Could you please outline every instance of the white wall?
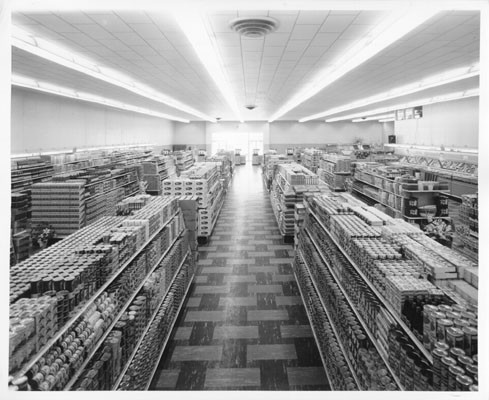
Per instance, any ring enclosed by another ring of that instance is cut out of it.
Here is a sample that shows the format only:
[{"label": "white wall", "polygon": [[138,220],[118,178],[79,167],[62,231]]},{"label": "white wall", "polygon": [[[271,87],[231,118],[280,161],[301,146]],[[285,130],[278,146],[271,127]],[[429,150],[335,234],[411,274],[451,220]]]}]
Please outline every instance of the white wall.
[{"label": "white wall", "polygon": [[320,146],[326,144],[347,144],[355,142],[358,139],[362,139],[364,143],[383,143],[383,130],[381,124],[374,122],[363,122],[359,123],[345,122],[326,123],[322,121],[312,121],[301,123],[294,121],[278,121],[270,124],[270,147],[275,149],[279,152],[283,152],[290,145],[302,147],[313,146]]},{"label": "white wall", "polygon": [[239,132],[263,132],[264,138],[264,148],[268,150],[269,138],[269,124],[266,122],[249,122],[245,123],[233,122],[220,122],[216,123],[206,122],[196,122],[185,123],[175,122],[174,125],[175,126],[173,140],[173,144],[187,144],[197,148],[206,149],[209,154],[211,152],[212,136],[214,132],[225,132],[231,134]]},{"label": "white wall", "polygon": [[79,148],[96,146],[145,143],[153,143],[157,145],[171,145],[173,134],[173,122],[171,121],[90,103],[18,88],[12,88],[11,131],[11,154],[18,153]]},{"label": "white wall", "polygon": [[178,144],[182,145],[184,144],[189,145],[196,148],[202,149],[206,148],[206,121],[195,121],[190,123],[174,122],[174,132],[172,140],[173,144]]},{"label": "white wall", "polygon": [[419,119],[414,119],[395,122],[395,131],[397,144],[412,144],[434,146],[444,145],[448,147],[461,147],[478,148],[479,114],[479,97],[473,97],[465,99],[423,106],[423,117]]}]

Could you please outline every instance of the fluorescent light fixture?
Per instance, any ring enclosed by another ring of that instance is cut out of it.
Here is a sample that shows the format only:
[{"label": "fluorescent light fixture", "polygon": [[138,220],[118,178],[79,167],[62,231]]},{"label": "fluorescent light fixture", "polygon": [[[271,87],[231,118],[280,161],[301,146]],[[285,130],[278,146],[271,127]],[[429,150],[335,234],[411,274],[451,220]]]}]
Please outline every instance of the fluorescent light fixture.
[{"label": "fluorescent light fixture", "polygon": [[193,47],[197,55],[205,67],[224,97],[237,118],[240,122],[244,122],[225,70],[223,61],[221,59],[215,37],[207,19],[203,14],[193,10],[186,10],[179,12],[175,12],[174,16],[178,24]]},{"label": "fluorescent light fixture", "polygon": [[[115,145],[103,146],[88,148],[77,148],[77,153],[88,151],[105,150],[113,150],[133,148],[144,147],[153,147],[157,144],[150,144],[144,143],[140,144],[136,143],[135,144],[121,145]],[[10,159],[23,158],[44,155],[70,154],[74,153],[72,149],[67,149],[65,150],[61,150],[41,152],[29,153],[23,153],[11,154]]]},{"label": "fluorescent light fixture", "polygon": [[334,122],[369,116],[398,110],[413,107],[444,102],[477,96],[479,95],[479,89],[477,88],[466,90],[467,91],[449,93],[449,94],[431,97],[409,102],[380,108],[356,113],[328,119],[324,122]]},{"label": "fluorescent light fixture", "polygon": [[383,115],[378,115],[369,117],[365,117],[354,119],[353,118],[352,122],[357,122],[372,121],[387,118],[393,118],[396,116],[393,114],[385,114]]},{"label": "fluorescent light fixture", "polygon": [[475,154],[479,153],[479,149],[469,148],[447,147],[445,147],[445,150],[441,150],[441,148],[436,146],[410,145],[412,144],[400,144],[384,143],[384,146],[387,146],[397,148],[401,148],[417,150],[427,150],[441,152],[457,152]]},{"label": "fluorescent light fixture", "polygon": [[171,107],[211,122],[216,122],[215,118],[211,117],[192,108],[168,96],[156,91],[152,90],[143,89],[144,84],[134,81],[129,77],[110,69],[99,66],[93,62],[81,56],[59,46],[49,41],[35,36],[17,27],[12,27],[12,46],[20,49],[45,59],[113,85],[117,86],[136,94],[154,101],[165,104]]},{"label": "fluorescent light fixture", "polygon": [[469,66],[454,69],[432,76],[422,79],[422,80],[398,87],[391,90],[350,103],[302,118],[298,122],[303,122],[324,117],[357,108],[407,95],[419,92],[428,89],[470,78],[480,74],[479,62]]},{"label": "fluorescent light fixture", "polygon": [[395,121],[395,118],[387,118],[383,119],[379,119],[378,122],[382,123],[387,122],[391,122]]},{"label": "fluorescent light fixture", "polygon": [[144,108],[123,103],[92,94],[77,92],[71,89],[45,82],[39,82],[23,76],[12,75],[12,85],[52,94],[103,105],[119,109],[130,111],[155,117],[187,123],[189,122],[189,120],[171,115],[154,111]]},{"label": "fluorescent light fixture", "polygon": [[413,30],[437,13],[437,12],[428,6],[424,7],[404,7],[392,12],[377,25],[372,30],[369,34],[363,37],[354,44],[343,54],[335,60],[331,66],[326,68],[322,71],[306,86],[297,93],[273,114],[269,121],[272,122],[308,99],[315,95],[326,87],[374,56],[387,47],[405,35]]}]

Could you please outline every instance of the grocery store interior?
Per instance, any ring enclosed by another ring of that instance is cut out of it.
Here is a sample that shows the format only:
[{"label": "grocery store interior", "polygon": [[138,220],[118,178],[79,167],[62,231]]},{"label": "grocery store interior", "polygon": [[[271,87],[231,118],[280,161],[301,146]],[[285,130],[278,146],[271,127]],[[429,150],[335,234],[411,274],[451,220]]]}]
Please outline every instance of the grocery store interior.
[{"label": "grocery store interior", "polygon": [[83,2],[21,0],[0,8],[0,32],[7,40],[0,50],[8,70],[1,79],[8,105],[1,126],[10,132],[10,147],[4,143],[6,183],[11,189],[4,227],[10,266],[4,280],[9,323],[7,396],[50,391],[115,391],[146,391],[145,396],[171,396],[184,391],[307,391],[310,395],[347,391],[358,397],[371,390],[392,399],[392,391],[421,392],[470,392],[471,398],[487,398],[489,386],[478,379],[487,369],[487,343],[477,337],[487,335],[487,304],[479,296],[479,266],[485,259],[479,240],[478,201],[488,164],[478,153],[488,124],[489,4],[485,1],[332,1],[224,0],[138,1],[87,0]]}]

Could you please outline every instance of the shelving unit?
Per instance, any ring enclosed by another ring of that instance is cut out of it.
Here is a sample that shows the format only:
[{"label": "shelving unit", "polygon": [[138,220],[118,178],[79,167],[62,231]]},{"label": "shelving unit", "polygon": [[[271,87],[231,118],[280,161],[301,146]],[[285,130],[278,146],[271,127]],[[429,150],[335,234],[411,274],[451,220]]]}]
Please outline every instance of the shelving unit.
[{"label": "shelving unit", "polygon": [[314,287],[327,318],[336,339],[337,343],[338,343],[344,358],[348,366],[349,370],[353,377],[357,387],[361,389],[362,387],[360,383],[346,351],[341,336],[337,331],[334,324],[333,320],[330,315],[328,309],[325,305],[324,300],[311,272],[311,270],[302,254],[299,250],[296,250],[305,267],[308,274]]},{"label": "shelving unit", "polygon": [[338,191],[345,191],[346,180],[351,174],[351,158],[334,154],[323,153],[319,163],[319,167],[317,171],[319,178],[328,184],[331,190]]},{"label": "shelving unit", "polygon": [[312,210],[308,209],[308,211],[315,219],[322,228],[325,235],[334,243],[336,247],[348,261],[358,274],[368,286],[370,291],[376,296],[377,300],[381,302],[384,308],[388,311],[390,315],[403,330],[416,347],[432,365],[433,361],[432,355],[427,351],[418,339],[402,320],[399,315],[379,292],[366,276],[363,273],[350,256],[343,248],[324,225],[318,217]]},{"label": "shelving unit", "polygon": [[153,156],[153,157],[142,162],[142,181],[146,181],[148,185],[145,192],[152,195],[161,195],[163,191],[163,181],[167,179],[171,179],[176,177],[176,165],[173,157],[169,156]]},{"label": "shelving unit", "polygon": [[[130,281],[130,285],[135,285],[134,289],[127,297],[123,298],[124,304],[116,309],[117,317],[106,327],[96,343],[86,349],[87,353],[81,363],[63,386],[66,390],[70,389],[101,345],[118,319],[127,308],[143,286],[146,280],[172,250],[182,231],[177,228],[182,224],[183,220],[178,209],[170,214],[170,209],[160,207],[176,207],[176,199],[165,201],[155,202],[155,206],[151,208],[149,212],[166,213],[166,222],[160,222],[158,227],[136,251],[128,257],[120,267],[82,304],[74,310],[68,321],[60,327],[54,336],[50,338],[44,346],[15,373],[15,377],[20,377],[29,373],[38,363],[44,357],[60,345],[61,341],[65,340],[69,332],[80,326],[80,323],[88,317],[96,303],[114,282],[114,288],[127,278],[125,273],[127,269],[132,273],[143,266],[137,260],[141,260],[140,255],[144,255],[146,261],[146,251],[157,252],[157,246],[163,246],[164,236],[169,240],[168,245],[158,259],[154,259],[154,255],[150,256],[154,262],[145,271],[144,276],[134,277]],[[112,223],[120,226],[121,222],[128,220],[121,217],[112,217]],[[72,244],[78,247],[83,244],[74,239]],[[140,210],[140,216],[147,215],[146,211]],[[52,253],[54,249],[50,248],[45,250]],[[109,223],[106,229],[111,229]],[[69,236],[65,241],[71,241]],[[134,222],[129,219],[130,225]],[[82,235],[77,233],[71,236]],[[65,247],[58,245],[60,249]],[[184,243],[188,245],[188,240]],[[94,228],[85,228],[89,230]]]},{"label": "shelving unit", "polygon": [[[425,216],[419,215],[420,207],[429,206],[433,206],[436,201],[436,195],[442,195],[447,194],[447,188],[444,183],[430,182],[425,185],[428,187],[433,187],[440,184],[441,189],[407,189],[413,185],[406,183],[400,180],[394,180],[394,178],[399,177],[407,172],[404,168],[385,167],[375,164],[358,164],[354,174],[354,181],[351,187],[352,191],[367,197],[386,207],[390,215],[394,217],[403,218],[409,221],[425,221],[431,218],[443,218],[448,219],[448,215],[433,215]],[[416,206],[408,208],[407,203],[411,197],[415,197]],[[381,175],[373,171],[372,168],[379,168],[386,171],[386,175]],[[415,212],[413,215],[408,215],[407,210]],[[389,171],[394,171],[393,175]]]}]

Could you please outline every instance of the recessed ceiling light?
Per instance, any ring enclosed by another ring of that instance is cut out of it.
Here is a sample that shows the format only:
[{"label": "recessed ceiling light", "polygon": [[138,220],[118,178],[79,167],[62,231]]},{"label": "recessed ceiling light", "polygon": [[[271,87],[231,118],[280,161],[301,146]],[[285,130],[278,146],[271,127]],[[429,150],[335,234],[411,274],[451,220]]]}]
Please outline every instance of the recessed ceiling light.
[{"label": "recessed ceiling light", "polygon": [[387,47],[435,15],[437,11],[430,9],[428,6],[423,8],[419,7],[406,7],[393,11],[376,26],[372,30],[371,32],[354,43],[346,52],[341,55],[329,66],[320,72],[317,76],[312,79],[311,83],[304,87],[274,113],[268,122],[272,122],[315,95],[329,85],[374,56]]},{"label": "recessed ceiling light", "polygon": [[77,92],[72,89],[45,82],[41,82],[24,76],[12,75],[12,85],[51,94],[103,105],[115,108],[147,115],[160,118],[187,123],[190,120],[158,112],[141,107],[131,105],[88,93]]},{"label": "recessed ceiling light", "polygon": [[243,17],[231,20],[229,24],[231,28],[242,36],[249,38],[260,38],[276,30],[278,26],[278,21],[272,18],[268,17]]},{"label": "recessed ceiling light", "polygon": [[407,95],[458,81],[480,75],[479,62],[469,66],[454,69],[432,76],[422,79],[422,80],[398,87],[391,90],[350,103],[302,118],[298,122],[303,122],[324,117],[357,108]]},{"label": "recessed ceiling light", "polygon": [[188,106],[166,95],[151,89],[139,82],[134,81],[129,77],[110,69],[98,65],[88,59],[61,47],[47,40],[40,38],[17,27],[12,27],[12,46],[20,49],[58,64],[85,74],[108,83],[125,89],[138,95],[169,106],[184,112],[198,117],[208,121],[215,122],[215,119]]},{"label": "recessed ceiling light", "polygon": [[398,110],[413,107],[426,105],[472,97],[479,95],[479,89],[477,88],[459,92],[455,92],[443,95],[431,97],[405,103],[398,104],[371,110],[356,113],[333,118],[326,119],[325,122],[334,122],[369,116]]}]

